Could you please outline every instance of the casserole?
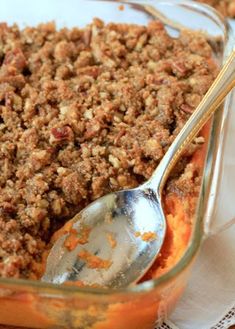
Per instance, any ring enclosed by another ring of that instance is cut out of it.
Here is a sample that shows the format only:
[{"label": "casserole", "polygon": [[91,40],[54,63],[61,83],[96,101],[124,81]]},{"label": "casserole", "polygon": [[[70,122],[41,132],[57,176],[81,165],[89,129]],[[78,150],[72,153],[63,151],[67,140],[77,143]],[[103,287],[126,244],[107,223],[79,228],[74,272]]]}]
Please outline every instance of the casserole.
[{"label": "casserole", "polygon": [[[206,166],[202,191],[199,198],[200,202],[195,218],[195,227],[188,247],[182,259],[167,273],[154,280],[149,280],[134,287],[118,291],[60,286],[51,285],[29,280],[1,279],[0,284],[1,292],[0,323],[29,327],[42,328],[58,327],[73,328],[153,328],[156,317],[159,324],[167,316],[181,294],[186,283],[191,263],[198,249],[203,236],[203,224],[202,219],[206,212],[206,205],[212,205],[209,195],[212,176],[213,172],[216,149],[216,139],[219,135],[222,121],[217,114],[211,130],[213,134],[209,148],[209,155]],[[208,39],[211,34],[210,41],[215,50],[214,54],[220,64],[223,59],[226,47],[229,43],[229,31],[223,21],[207,8],[184,1],[156,2],[156,7],[160,11],[154,11],[151,3],[145,2],[146,6],[125,3],[124,10],[118,10],[118,4],[110,2],[90,2],[80,1],[75,4],[79,7],[80,18],[78,25],[89,23],[94,15],[106,19],[108,14],[108,20],[118,22],[134,22],[146,24],[149,19],[153,19],[159,12],[163,12],[162,20],[166,19],[169,32],[177,36],[178,31],[174,27],[180,28],[179,22],[187,23],[187,15],[193,11],[194,18],[187,27],[198,29],[200,22],[202,27],[207,26]],[[26,19],[27,24],[33,24],[56,18],[59,24],[76,25],[78,20],[77,13],[73,17],[73,11],[67,11],[68,8],[72,9],[75,3],[71,2],[69,8],[65,2],[61,2],[54,8],[52,2],[43,7],[41,2],[38,11],[25,3],[23,14],[18,7],[17,16],[9,18],[9,22],[14,21],[21,23]],[[1,20],[4,20],[4,9],[9,8],[9,2],[3,7]],[[49,7],[58,11],[58,17],[55,12],[49,10]],[[64,17],[59,16],[60,12],[64,12]],[[17,309],[11,318],[10,313]],[[170,22],[174,20],[173,27]],[[210,212],[206,215],[209,219]]]}]

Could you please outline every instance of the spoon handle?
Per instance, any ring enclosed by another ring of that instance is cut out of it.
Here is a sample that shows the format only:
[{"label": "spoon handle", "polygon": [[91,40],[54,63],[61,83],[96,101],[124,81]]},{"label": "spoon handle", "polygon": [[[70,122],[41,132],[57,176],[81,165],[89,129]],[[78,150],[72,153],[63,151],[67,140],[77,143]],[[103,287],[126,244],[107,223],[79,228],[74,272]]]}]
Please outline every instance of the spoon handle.
[{"label": "spoon handle", "polygon": [[151,188],[155,190],[159,189],[156,191],[160,196],[165,183],[172,169],[175,165],[179,158],[193,139],[210,117],[223,101],[226,96],[235,85],[235,51],[233,51],[215,80],[201,102],[175,139],[171,145],[155,171],[151,177],[146,183],[142,185],[142,188]]}]

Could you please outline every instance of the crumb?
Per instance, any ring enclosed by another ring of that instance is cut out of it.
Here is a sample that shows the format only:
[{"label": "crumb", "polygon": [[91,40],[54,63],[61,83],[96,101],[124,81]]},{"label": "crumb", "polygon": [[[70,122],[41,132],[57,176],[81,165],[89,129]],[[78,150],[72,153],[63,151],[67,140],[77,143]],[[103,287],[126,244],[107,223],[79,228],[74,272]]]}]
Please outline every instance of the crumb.
[{"label": "crumb", "polygon": [[141,235],[141,239],[146,242],[150,242],[156,240],[157,238],[157,237],[156,233],[152,232],[146,232]]},{"label": "crumb", "polygon": [[121,12],[122,11],[125,9],[124,5],[119,5],[118,8]]},{"label": "crumb", "polygon": [[64,245],[69,251],[73,251],[77,246],[79,244],[83,245],[87,243],[88,243],[89,237],[91,231],[91,227],[84,226],[78,231],[75,229],[71,228],[68,235],[65,240]]},{"label": "crumb", "polygon": [[153,241],[157,239],[157,237],[156,233],[152,232],[146,232],[142,233],[138,231],[136,231],[134,235],[136,236],[134,237],[140,237],[143,241],[148,242],[149,242]]},{"label": "crumb", "polygon": [[114,249],[116,247],[117,243],[116,239],[115,238],[113,233],[108,232],[106,235],[109,243],[112,249]]},{"label": "crumb", "polygon": [[78,253],[78,257],[85,261],[86,264],[88,268],[95,269],[109,269],[112,264],[112,261],[108,260],[101,259],[100,257],[93,255],[86,250],[84,249]]},{"label": "crumb", "polygon": [[138,231],[137,231],[134,233],[135,237],[140,237],[141,235],[142,234]]},{"label": "crumb", "polygon": [[108,224],[111,224],[112,222],[112,213],[111,212],[107,212],[105,216],[105,217],[104,221]]}]

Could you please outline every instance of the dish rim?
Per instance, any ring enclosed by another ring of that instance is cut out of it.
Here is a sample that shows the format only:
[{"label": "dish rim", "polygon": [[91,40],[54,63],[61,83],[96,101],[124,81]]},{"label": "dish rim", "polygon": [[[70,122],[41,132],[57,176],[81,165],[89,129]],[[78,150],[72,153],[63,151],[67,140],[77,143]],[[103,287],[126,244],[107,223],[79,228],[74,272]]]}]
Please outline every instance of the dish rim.
[{"label": "dish rim", "polygon": [[[221,139],[217,148],[212,142],[213,138],[218,138],[224,128],[227,113],[230,103],[228,98],[222,111],[217,111],[212,122],[206,160],[205,161],[204,171],[198,205],[195,215],[195,221],[194,230],[188,246],[182,257],[169,271],[157,278],[140,283],[134,286],[130,286],[126,288],[116,289],[109,289],[69,286],[43,282],[42,281],[26,279],[0,278],[0,290],[3,288],[15,287],[18,289],[32,289],[41,295],[49,293],[55,295],[67,294],[75,296],[79,294],[79,298],[89,295],[93,296],[126,294],[141,293],[146,293],[169,281],[178,275],[191,263],[199,248],[204,235],[204,230],[203,228],[205,224],[203,218],[205,214],[209,219],[213,210],[213,204],[215,200],[209,196],[212,182],[219,173],[218,167],[216,172],[213,171],[215,164],[221,162],[223,143],[223,136]],[[187,0],[158,0],[154,3],[169,5],[176,5],[190,8],[212,19],[216,19],[224,29],[224,40],[222,61],[224,61],[230,46],[229,41],[232,34],[232,30],[229,23],[214,9],[204,4],[200,4]],[[88,0],[90,1],[119,3],[124,5],[137,6],[145,10],[145,5],[152,6],[151,0],[144,0],[140,2],[132,0]],[[215,159],[216,154],[220,155]],[[86,0],[78,0],[82,2]]]}]

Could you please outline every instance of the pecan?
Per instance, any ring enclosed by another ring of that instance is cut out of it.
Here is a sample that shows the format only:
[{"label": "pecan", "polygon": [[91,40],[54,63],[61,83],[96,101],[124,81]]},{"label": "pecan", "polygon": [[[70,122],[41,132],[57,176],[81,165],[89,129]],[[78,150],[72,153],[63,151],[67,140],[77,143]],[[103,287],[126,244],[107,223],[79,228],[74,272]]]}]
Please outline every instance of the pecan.
[{"label": "pecan", "polygon": [[16,207],[11,203],[9,202],[3,202],[3,204],[1,206],[1,210],[5,213],[12,214],[16,211]]},{"label": "pecan", "polygon": [[184,76],[187,72],[187,68],[186,68],[184,63],[179,61],[173,61],[171,65],[172,67],[173,72],[180,74],[182,76]]},{"label": "pecan", "polygon": [[180,109],[184,112],[190,114],[192,114],[194,110],[194,108],[189,105],[184,103],[184,104],[181,105]]},{"label": "pecan", "polygon": [[51,131],[50,142],[52,142],[69,141],[73,139],[73,133],[72,129],[68,126],[64,126],[62,127],[52,128]]},{"label": "pecan", "polygon": [[92,36],[91,31],[90,29],[86,29],[83,33],[83,34],[82,38],[86,46],[89,46],[91,41],[91,34]]},{"label": "pecan", "polygon": [[90,76],[95,79],[97,78],[100,72],[100,71],[99,67],[95,66],[88,66],[84,68],[79,68],[77,71],[78,74],[81,75],[86,75]]},{"label": "pecan", "polygon": [[114,145],[118,145],[119,141],[121,138],[121,137],[125,135],[126,131],[123,127],[118,133],[116,137],[115,136]]},{"label": "pecan", "polygon": [[17,48],[16,48],[12,50],[7,52],[4,59],[3,64],[4,65],[9,65],[15,67],[18,71],[22,71],[26,66],[26,59],[21,49]]}]

